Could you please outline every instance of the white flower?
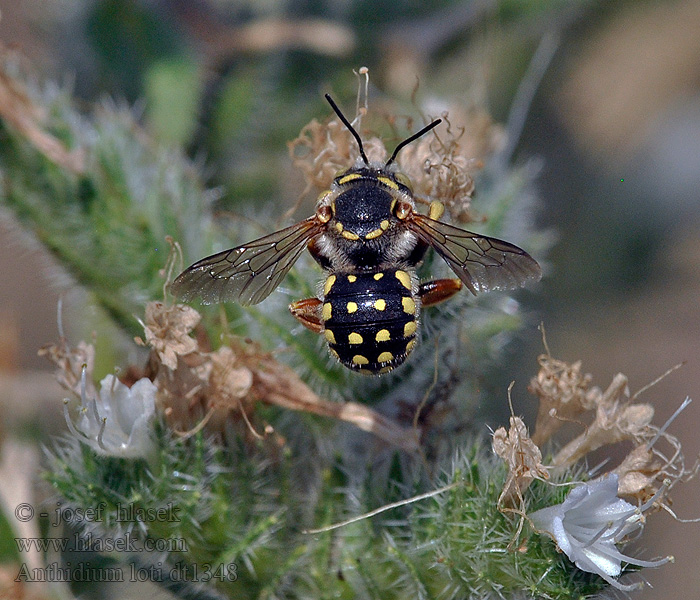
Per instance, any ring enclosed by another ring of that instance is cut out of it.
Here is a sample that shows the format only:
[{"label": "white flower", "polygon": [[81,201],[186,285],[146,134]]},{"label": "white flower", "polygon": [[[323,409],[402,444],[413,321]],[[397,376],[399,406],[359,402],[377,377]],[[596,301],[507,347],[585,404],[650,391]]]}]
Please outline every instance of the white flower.
[{"label": "white flower", "polygon": [[613,578],[621,575],[622,562],[643,567],[656,567],[673,559],[669,557],[655,561],[642,561],[622,554],[616,546],[623,538],[643,526],[643,511],[650,507],[656,499],[656,496],[641,507],[636,507],[618,497],[618,479],[616,474],[580,485],[573,488],[563,503],[536,511],[529,516],[537,528],[550,534],[556,542],[559,548],[581,570],[597,574],[616,588],[625,591],[631,591],[640,585],[623,585]]},{"label": "white flower", "polygon": [[86,369],[83,367],[81,391],[81,404],[78,417],[75,424],[68,413],[67,401],[64,402],[64,414],[70,431],[81,441],[89,445],[99,454],[129,458],[146,457],[155,446],[151,436],[153,419],[155,414],[155,396],[157,388],[148,378],[142,378],[129,388],[112,375],[107,375],[101,382],[99,396],[88,401],[85,389]]}]

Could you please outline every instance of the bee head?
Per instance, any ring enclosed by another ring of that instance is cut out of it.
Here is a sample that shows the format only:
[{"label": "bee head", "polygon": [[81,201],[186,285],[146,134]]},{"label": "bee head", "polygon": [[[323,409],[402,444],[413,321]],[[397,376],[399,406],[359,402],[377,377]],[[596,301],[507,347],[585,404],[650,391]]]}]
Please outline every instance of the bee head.
[{"label": "bee head", "polygon": [[391,227],[391,223],[406,216],[408,207],[413,208],[411,181],[392,166],[400,150],[438,125],[442,120],[435,120],[415,134],[398,144],[388,161],[383,165],[369,162],[363,147],[361,138],[337,106],[330,96],[326,94],[326,99],[357,142],[361,159],[352,167],[336,176],[334,182],[337,191],[332,196],[331,206],[324,209],[326,219],[335,218],[334,226],[338,234],[348,240],[375,240]]}]

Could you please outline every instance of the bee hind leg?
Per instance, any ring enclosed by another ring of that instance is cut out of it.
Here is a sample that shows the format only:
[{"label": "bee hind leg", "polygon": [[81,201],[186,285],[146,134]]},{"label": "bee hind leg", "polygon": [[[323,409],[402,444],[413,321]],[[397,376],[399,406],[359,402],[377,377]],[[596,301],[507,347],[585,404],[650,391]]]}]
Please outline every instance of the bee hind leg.
[{"label": "bee hind leg", "polygon": [[423,283],[419,286],[418,295],[421,300],[422,307],[429,307],[437,304],[449,299],[462,289],[463,285],[462,281],[456,278],[447,278],[434,280]]},{"label": "bee hind leg", "polygon": [[317,298],[310,298],[302,300],[296,301],[288,305],[291,313],[300,323],[313,332],[320,334],[324,329],[323,322],[321,316],[321,308],[322,302]]}]

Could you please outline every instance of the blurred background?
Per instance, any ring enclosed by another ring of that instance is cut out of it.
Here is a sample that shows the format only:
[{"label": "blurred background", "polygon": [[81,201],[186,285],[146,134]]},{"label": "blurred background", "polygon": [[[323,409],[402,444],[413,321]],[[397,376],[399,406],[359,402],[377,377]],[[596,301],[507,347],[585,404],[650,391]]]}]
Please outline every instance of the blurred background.
[{"label": "blurred background", "polygon": [[[642,396],[655,405],[660,425],[688,395],[700,402],[700,34],[700,1],[452,0],[47,0],[40,2],[0,1],[0,44],[26,55],[38,77],[69,87],[88,112],[95,103],[109,102],[131,106],[154,139],[182,147],[204,169],[209,187],[220,189],[217,209],[243,211],[263,201],[290,206],[304,188],[301,176],[292,169],[286,145],[311,118],[328,115],[322,94],[331,90],[343,106],[352,107],[357,87],[350,71],[366,65],[371,73],[370,99],[387,95],[400,99],[409,109],[416,84],[443,103],[453,99],[487,110],[493,120],[507,125],[510,160],[537,168],[538,224],[556,239],[545,264],[547,274],[533,298],[553,356],[571,362],[579,359],[596,384],[605,388],[617,371],[628,375],[633,393],[679,362],[687,363]],[[51,259],[10,221],[0,219],[0,435],[4,440],[20,439],[32,428],[45,434],[62,427],[61,393],[36,348],[56,338],[57,298],[63,293],[67,324],[74,340],[88,336],[95,324],[89,300],[50,270]],[[700,587],[700,525],[681,525],[666,515],[656,515],[644,536],[644,556],[676,555],[675,564],[644,572],[652,586],[633,596],[642,600],[696,596]],[[515,412],[531,416],[535,408],[526,388],[542,348],[539,333],[530,331],[520,355],[514,395]],[[699,451],[700,404],[692,404],[672,426],[691,464]],[[700,517],[700,496],[696,482],[674,488],[674,510],[682,517]],[[21,460],[5,450],[3,463]]]}]

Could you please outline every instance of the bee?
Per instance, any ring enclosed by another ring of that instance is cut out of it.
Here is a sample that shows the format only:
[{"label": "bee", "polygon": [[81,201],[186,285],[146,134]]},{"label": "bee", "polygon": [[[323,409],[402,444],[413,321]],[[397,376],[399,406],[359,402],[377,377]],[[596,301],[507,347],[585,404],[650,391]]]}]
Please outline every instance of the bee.
[{"label": "bee", "polygon": [[[360,137],[330,96],[325,98],[359,145],[359,156],[354,165],[335,177],[329,189],[320,195],[313,215],[298,223],[240,246],[207,257],[195,263],[178,276],[171,285],[171,291],[185,302],[198,297],[205,304],[233,301],[245,306],[261,302],[278,286],[305,248],[326,273],[320,296],[293,302],[289,307],[292,315],[311,331],[324,335],[330,352],[342,365],[362,374],[377,375],[391,371],[403,363],[416,345],[421,310],[448,299],[465,287],[473,294],[494,290],[513,289],[541,277],[541,269],[536,261],[522,249],[507,242],[463,230],[440,221],[445,207],[438,201],[431,202],[427,215],[417,212],[410,180],[399,171],[395,161],[400,150],[427,133],[442,121],[436,120],[398,144],[386,163],[369,162]],[[457,277],[420,282],[415,273],[429,248],[433,248],[447,263]]]}]

